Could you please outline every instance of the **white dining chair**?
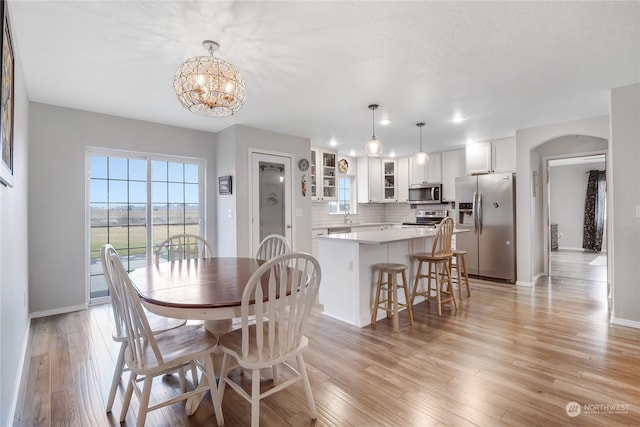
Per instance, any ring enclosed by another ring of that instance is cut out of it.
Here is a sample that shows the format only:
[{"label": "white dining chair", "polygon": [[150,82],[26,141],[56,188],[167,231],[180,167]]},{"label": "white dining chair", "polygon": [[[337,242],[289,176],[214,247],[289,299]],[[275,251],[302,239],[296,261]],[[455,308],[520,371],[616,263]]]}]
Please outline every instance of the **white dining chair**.
[{"label": "white dining chair", "polygon": [[179,261],[200,258],[208,258],[213,255],[213,251],[209,243],[205,239],[200,236],[191,234],[180,234],[172,236],[158,244],[156,251],[156,263],[162,260],[173,261]]},{"label": "white dining chair", "polygon": [[[101,247],[101,264],[110,294],[115,325],[112,335],[113,341],[120,343],[120,348],[113,375],[109,394],[106,406],[106,412],[111,412],[114,401],[116,392],[123,373],[127,370],[125,367],[125,354],[128,341],[125,324],[124,315],[120,294],[114,283],[114,278],[113,263],[108,259],[112,255],[118,256],[116,249],[110,244],[106,244]],[[158,334],[187,324],[185,320],[169,318],[156,315],[152,313],[147,313],[147,318],[153,334]],[[179,371],[181,387],[184,387],[184,376],[181,370]]]},{"label": "white dining chair", "polygon": [[255,259],[268,260],[274,257],[285,254],[290,252],[289,244],[287,239],[283,236],[275,234],[272,234],[265,237],[260,243],[256,252]]},{"label": "white dining chair", "polygon": [[[187,325],[154,335],[136,290],[117,254],[111,254],[109,258],[113,271],[114,286],[119,292],[123,309],[123,315],[128,343],[125,361],[131,372],[121,411],[120,422],[124,422],[134,391],[140,403],[137,420],[137,427],[144,426],[148,411],[149,412],[210,391],[217,423],[222,426],[224,422],[219,400],[213,361],[213,356],[217,343],[217,338],[206,331],[202,325]],[[181,394],[150,406],[150,395],[154,377],[179,370],[196,365],[204,377],[191,391],[182,390]],[[143,382],[143,389],[139,387],[138,382]]]},{"label": "white dining chair", "polygon": [[[219,337],[219,349],[224,353],[219,386],[219,397],[222,402],[226,384],[251,403],[251,426],[259,426],[260,400],[279,391],[300,380],[303,381],[305,393],[312,419],[317,419],[317,414],[302,354],[302,350],[308,345],[308,340],[303,334],[303,328],[314,304],[318,292],[321,276],[320,265],[312,255],[300,253],[289,253],[268,260],[251,276],[243,292],[241,304],[242,328]],[[293,377],[283,382],[278,382],[278,370],[274,369],[273,387],[261,393],[260,370],[266,368],[273,368],[280,365],[292,371]],[[229,376],[229,367],[231,361],[236,361],[240,368],[246,371],[251,371],[251,395]],[[292,366],[293,358],[296,362],[296,367]]]}]

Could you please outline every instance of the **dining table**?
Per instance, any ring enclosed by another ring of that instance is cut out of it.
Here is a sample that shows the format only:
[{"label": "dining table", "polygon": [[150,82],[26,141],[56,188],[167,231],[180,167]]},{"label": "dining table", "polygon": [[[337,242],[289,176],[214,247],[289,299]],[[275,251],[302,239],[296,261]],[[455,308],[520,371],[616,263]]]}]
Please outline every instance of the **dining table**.
[{"label": "dining table", "polygon": [[231,331],[232,319],[241,317],[240,310],[242,296],[245,286],[252,275],[265,261],[252,258],[234,257],[213,257],[178,261],[154,263],[134,270],[129,275],[145,308],[158,315],[174,318],[190,320],[203,320],[208,331],[217,336]]},{"label": "dining table", "polygon": [[[252,275],[265,261],[251,258],[233,257],[216,257],[156,263],[132,270],[129,275],[144,307],[155,314],[167,317],[190,320],[202,320],[206,329],[216,337],[233,330],[233,319],[241,317],[240,309],[243,291]],[[190,415],[198,408],[203,395],[188,398],[185,411]],[[220,357],[214,357],[215,372],[220,372]],[[266,293],[267,284],[262,283]]]}]

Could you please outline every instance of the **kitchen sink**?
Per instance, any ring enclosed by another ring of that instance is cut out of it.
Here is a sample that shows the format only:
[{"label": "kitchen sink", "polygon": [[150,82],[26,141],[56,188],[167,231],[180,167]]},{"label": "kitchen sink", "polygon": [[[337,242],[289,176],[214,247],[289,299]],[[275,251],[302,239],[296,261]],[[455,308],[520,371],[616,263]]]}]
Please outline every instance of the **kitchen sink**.
[{"label": "kitchen sink", "polygon": [[351,227],[349,226],[338,226],[336,227],[332,227],[328,228],[328,234],[346,233],[350,233],[351,231]]}]

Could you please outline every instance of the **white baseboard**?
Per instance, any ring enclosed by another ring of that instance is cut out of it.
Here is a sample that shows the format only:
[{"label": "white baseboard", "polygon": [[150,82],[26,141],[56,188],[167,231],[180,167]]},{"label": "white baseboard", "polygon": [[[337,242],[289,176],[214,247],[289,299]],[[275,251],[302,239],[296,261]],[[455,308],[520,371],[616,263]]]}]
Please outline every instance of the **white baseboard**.
[{"label": "white baseboard", "polygon": [[87,309],[87,303],[79,305],[50,310],[41,311],[39,312],[35,312],[31,313],[30,318],[32,319],[49,316],[60,314],[68,313],[76,311],[79,311]]},{"label": "white baseboard", "polygon": [[[27,359],[30,359],[30,350],[27,345],[30,341],[31,329],[30,330],[31,322],[30,318],[26,338],[23,343],[21,362],[16,372],[19,374],[16,376],[17,385],[14,389],[14,394],[12,398],[12,403],[10,406],[10,412],[7,419],[10,421],[10,425],[13,425],[15,421],[15,416],[22,386],[26,384],[29,363]],[[28,369],[24,369],[26,365]]]},{"label": "white baseboard", "polygon": [[523,281],[521,281],[517,280],[515,284],[517,285],[515,286],[532,287],[533,287],[533,282]]},{"label": "white baseboard", "polygon": [[626,320],[628,319],[611,318],[611,323],[616,325],[629,327],[633,328],[640,329],[640,322],[638,321]]},{"label": "white baseboard", "polygon": [[532,282],[535,283],[539,278],[544,277],[545,277],[545,274],[542,272],[537,274],[532,278]]}]

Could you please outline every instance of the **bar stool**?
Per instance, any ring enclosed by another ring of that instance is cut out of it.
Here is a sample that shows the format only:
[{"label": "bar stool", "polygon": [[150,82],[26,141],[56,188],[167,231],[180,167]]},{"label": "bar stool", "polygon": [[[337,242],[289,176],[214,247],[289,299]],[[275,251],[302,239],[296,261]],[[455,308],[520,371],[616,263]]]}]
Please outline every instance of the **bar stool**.
[{"label": "bar stool", "polygon": [[[434,239],[431,253],[416,253],[411,256],[412,259],[419,261],[411,299],[412,306],[416,295],[424,296],[428,302],[431,297],[432,290],[435,290],[438,304],[438,315],[442,316],[442,304],[448,302],[453,302],[455,309],[457,309],[457,305],[453,291],[450,270],[452,256],[451,245],[451,240],[454,226],[452,218],[448,217],[443,219],[437,227]],[[427,278],[427,288],[423,291],[418,291],[418,285],[421,278]],[[428,272],[424,275],[422,268],[424,263],[428,263]],[[435,279],[435,289],[432,286],[432,279]],[[443,295],[449,296],[443,298]]]},{"label": "bar stool", "polygon": [[[412,306],[408,303],[410,299],[408,289],[406,275],[407,266],[403,264],[393,263],[379,263],[372,265],[373,272],[378,272],[377,286],[374,304],[372,310],[371,325],[375,324],[377,319],[377,313],[380,309],[385,310],[388,318],[393,315],[394,332],[399,330],[399,323],[398,314],[400,309],[406,307],[408,312],[410,325],[413,325],[413,321]],[[398,291],[404,290],[405,299],[405,303],[400,303],[398,299]],[[386,298],[382,300],[380,298],[381,291],[386,291]],[[396,277],[399,273],[402,279],[402,283],[397,282]],[[384,274],[386,274],[386,281],[383,281]]]},{"label": "bar stool", "polygon": [[[452,250],[452,256],[455,260],[455,263],[451,263],[450,270],[451,268],[451,279],[452,283],[456,283],[458,287],[460,300],[462,300],[462,288],[463,284],[466,285],[467,297],[470,297],[470,291],[468,275],[465,258],[467,251],[461,250]],[[456,270],[456,275],[453,274],[453,270]]]}]

